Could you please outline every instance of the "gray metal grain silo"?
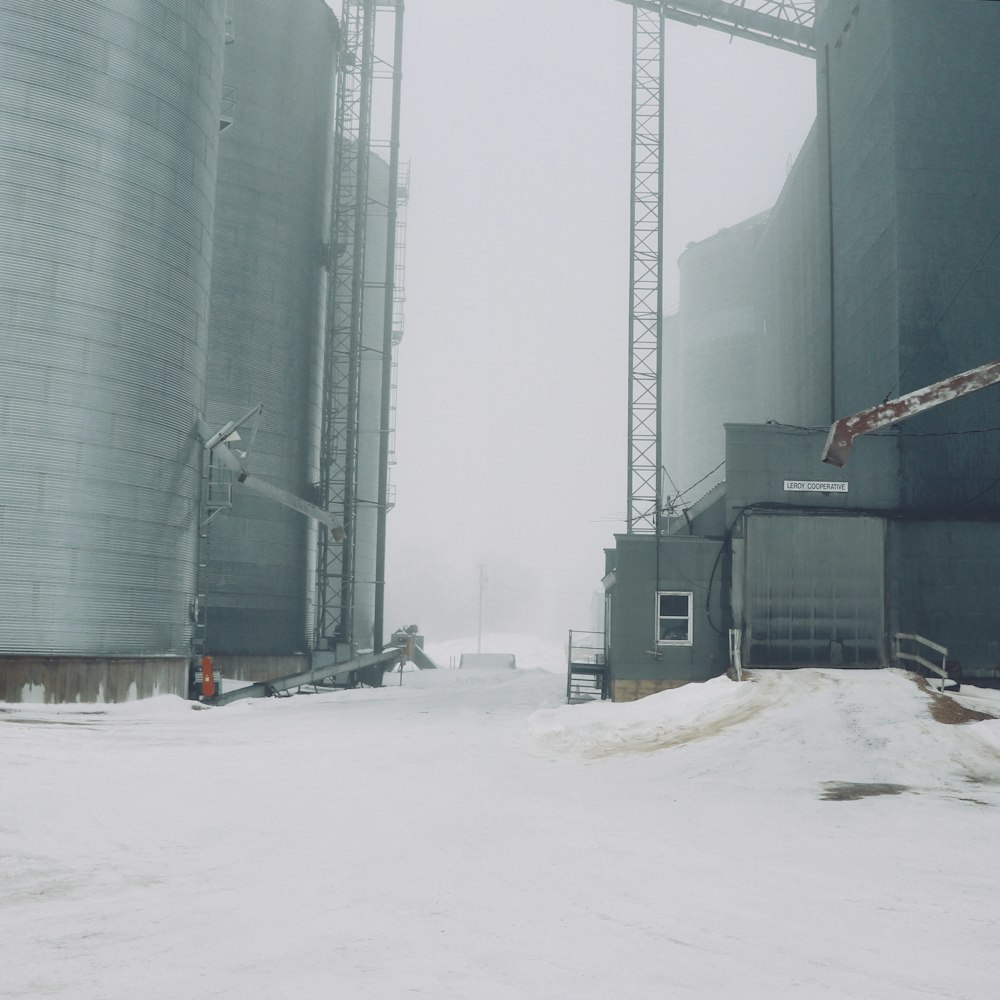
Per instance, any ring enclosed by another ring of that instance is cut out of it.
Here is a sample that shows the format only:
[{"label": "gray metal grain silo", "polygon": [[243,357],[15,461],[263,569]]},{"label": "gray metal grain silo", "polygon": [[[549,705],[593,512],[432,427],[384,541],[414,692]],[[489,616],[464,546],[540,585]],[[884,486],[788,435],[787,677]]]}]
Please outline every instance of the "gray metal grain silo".
[{"label": "gray metal grain silo", "polygon": [[[291,493],[307,498],[317,479],[325,292],[324,246],[329,226],[333,80],[338,36],[337,21],[323,0],[242,0],[234,11],[234,43],[226,50],[225,87],[232,100],[233,125],[224,133],[220,157],[210,329],[207,421],[215,428],[258,404],[264,408],[257,421],[240,428],[241,440],[233,446],[247,452],[246,465],[254,474]],[[314,583],[315,532],[311,522],[300,513],[234,486],[231,507],[211,519],[204,546],[207,651],[221,658],[228,671],[248,677],[269,667],[261,658],[307,651],[310,637],[309,596]]]},{"label": "gray metal grain silo", "polygon": [[224,0],[0,0],[0,445],[0,698],[95,699],[185,690],[195,588],[199,449],[193,431],[203,400],[224,31]]}]

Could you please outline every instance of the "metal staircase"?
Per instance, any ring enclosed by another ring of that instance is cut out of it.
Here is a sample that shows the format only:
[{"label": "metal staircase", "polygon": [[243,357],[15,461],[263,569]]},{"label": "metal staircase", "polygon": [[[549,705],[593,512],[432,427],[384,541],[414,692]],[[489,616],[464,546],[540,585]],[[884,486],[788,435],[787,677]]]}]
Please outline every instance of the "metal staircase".
[{"label": "metal staircase", "polygon": [[610,695],[610,684],[608,658],[606,653],[604,633],[570,630],[569,635],[567,677],[567,703],[572,704],[608,699]]}]

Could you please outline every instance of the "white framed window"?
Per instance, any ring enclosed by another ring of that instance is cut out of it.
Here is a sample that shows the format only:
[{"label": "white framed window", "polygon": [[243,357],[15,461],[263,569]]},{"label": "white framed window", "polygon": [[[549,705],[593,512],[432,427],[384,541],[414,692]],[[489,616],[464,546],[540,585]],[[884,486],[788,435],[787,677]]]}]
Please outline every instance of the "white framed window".
[{"label": "white framed window", "polygon": [[658,645],[680,645],[689,646],[693,644],[693,593],[689,592],[661,591],[656,594],[656,641]]}]

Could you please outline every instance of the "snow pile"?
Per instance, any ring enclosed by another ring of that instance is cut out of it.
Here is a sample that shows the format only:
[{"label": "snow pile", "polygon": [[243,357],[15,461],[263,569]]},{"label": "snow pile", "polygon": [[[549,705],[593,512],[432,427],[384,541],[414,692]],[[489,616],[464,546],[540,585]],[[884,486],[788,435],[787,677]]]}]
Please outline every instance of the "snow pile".
[{"label": "snow pile", "polygon": [[[629,703],[593,702],[538,711],[527,720],[524,733],[540,749],[554,756],[590,759],[674,748],[709,741],[701,756],[708,755],[759,787],[770,786],[780,794],[795,786],[819,788],[841,784],[882,785],[919,792],[942,791],[958,796],[968,784],[1000,783],[1000,721],[993,719],[946,726],[934,719],[935,707],[942,697],[927,690],[904,670],[855,671],[807,670],[754,672],[742,685],[721,677],[702,684],[692,684]],[[959,719],[975,720],[958,706],[964,703],[1000,715],[1000,702],[969,687],[951,714]]]},{"label": "snow pile", "polygon": [[769,684],[738,684],[721,676],[703,684],[690,684],[631,702],[618,704],[596,701],[537,712],[529,720],[526,730],[531,738],[553,751],[597,757],[615,753],[647,751],[674,746],[711,735],[749,718],[770,703]]}]

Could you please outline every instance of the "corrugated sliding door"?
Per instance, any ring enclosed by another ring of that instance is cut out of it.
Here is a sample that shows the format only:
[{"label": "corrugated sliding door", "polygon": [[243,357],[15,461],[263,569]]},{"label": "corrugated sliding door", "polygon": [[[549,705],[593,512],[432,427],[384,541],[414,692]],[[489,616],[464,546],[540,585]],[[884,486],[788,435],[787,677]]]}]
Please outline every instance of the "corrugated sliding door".
[{"label": "corrugated sliding door", "polygon": [[865,667],[885,664],[885,525],[883,519],[870,517],[754,514],[746,518],[744,595],[745,619],[745,663],[749,666],[820,666]]}]

